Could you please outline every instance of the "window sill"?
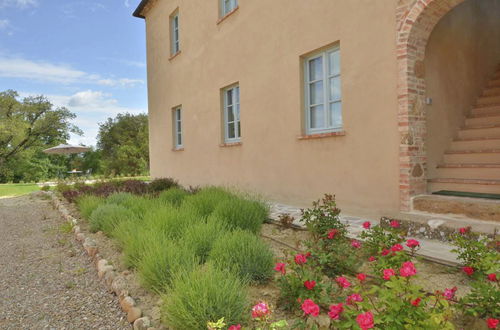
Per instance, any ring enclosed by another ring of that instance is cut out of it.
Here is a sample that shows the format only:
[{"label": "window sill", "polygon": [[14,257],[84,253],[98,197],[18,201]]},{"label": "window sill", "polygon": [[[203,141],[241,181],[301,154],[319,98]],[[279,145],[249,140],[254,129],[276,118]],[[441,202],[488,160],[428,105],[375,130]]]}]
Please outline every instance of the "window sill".
[{"label": "window sill", "polygon": [[239,8],[239,6],[237,6],[237,7],[233,9],[233,10],[229,12],[225,15],[223,17],[219,18],[216,24],[217,25],[218,25],[224,21],[229,17],[233,15]]},{"label": "window sill", "polygon": [[318,139],[331,137],[340,136],[345,136],[346,134],[347,133],[343,130],[339,131],[313,134],[302,135],[296,138],[299,140],[305,140]]},{"label": "window sill", "polygon": [[184,148],[182,147],[178,148],[172,148],[173,153],[174,152],[177,152],[184,151]]},{"label": "window sill", "polygon": [[182,53],[181,52],[180,50],[176,53],[171,55],[168,60],[171,61]]},{"label": "window sill", "polygon": [[219,145],[222,148],[234,147],[241,146],[242,144],[242,142],[226,142],[228,143],[223,143]]}]

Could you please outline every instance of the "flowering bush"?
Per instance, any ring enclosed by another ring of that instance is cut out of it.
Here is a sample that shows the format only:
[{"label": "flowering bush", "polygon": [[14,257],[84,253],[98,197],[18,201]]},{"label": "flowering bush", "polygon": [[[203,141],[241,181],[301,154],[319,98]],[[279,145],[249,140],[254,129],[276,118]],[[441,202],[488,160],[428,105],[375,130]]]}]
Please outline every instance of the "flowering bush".
[{"label": "flowering bush", "polygon": [[325,237],[327,233],[334,229],[342,236],[345,236],[347,232],[347,226],[339,221],[340,209],[337,208],[335,198],[333,195],[325,194],[325,196],[320,200],[313,202],[313,208],[311,209],[302,210],[302,218],[308,230],[318,239]]},{"label": "flowering bush", "polygon": [[384,228],[378,225],[373,227],[369,226],[363,226],[366,230],[361,233],[360,236],[364,241],[364,245],[367,252],[371,255],[377,255],[381,253],[385,250],[389,249],[397,244],[403,243],[405,239],[405,233],[399,229],[399,223],[393,219],[392,226],[389,228]]}]

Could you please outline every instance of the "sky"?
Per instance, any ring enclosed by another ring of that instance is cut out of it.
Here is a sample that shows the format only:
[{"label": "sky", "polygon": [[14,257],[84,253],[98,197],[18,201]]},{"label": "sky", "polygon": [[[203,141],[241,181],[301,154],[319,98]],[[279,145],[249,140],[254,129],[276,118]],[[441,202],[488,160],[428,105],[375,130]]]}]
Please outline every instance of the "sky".
[{"label": "sky", "polygon": [[84,131],[84,136],[72,136],[68,142],[74,144],[95,145],[98,128],[98,124],[117,114],[126,112],[134,114],[147,112],[146,60],[145,41],[145,24],[143,20],[131,16],[140,0],[0,0],[0,91],[11,89],[15,90],[23,97],[34,95],[44,95],[57,107],[64,106],[78,116],[73,122]]}]

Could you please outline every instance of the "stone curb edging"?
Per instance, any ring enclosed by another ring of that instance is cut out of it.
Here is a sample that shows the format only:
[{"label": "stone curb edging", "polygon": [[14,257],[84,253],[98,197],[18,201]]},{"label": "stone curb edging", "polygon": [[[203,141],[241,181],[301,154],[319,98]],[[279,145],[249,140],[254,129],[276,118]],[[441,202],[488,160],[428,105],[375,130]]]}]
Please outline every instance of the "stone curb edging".
[{"label": "stone curb edging", "polygon": [[132,324],[134,330],[156,330],[151,325],[151,321],[148,316],[143,316],[143,312],[140,308],[136,306],[135,300],[130,295],[126,289],[126,281],[125,277],[118,274],[115,268],[105,259],[101,257],[97,244],[92,238],[88,237],[82,232],[77,219],[72,216],[62,201],[52,192],[43,192],[51,197],[53,208],[59,211],[64,220],[65,220],[73,225],[72,231],[76,240],[81,243],[86,253],[92,260],[97,272],[98,278],[104,282],[109,292],[115,294],[118,298],[119,304],[122,310],[127,316],[127,321]]}]

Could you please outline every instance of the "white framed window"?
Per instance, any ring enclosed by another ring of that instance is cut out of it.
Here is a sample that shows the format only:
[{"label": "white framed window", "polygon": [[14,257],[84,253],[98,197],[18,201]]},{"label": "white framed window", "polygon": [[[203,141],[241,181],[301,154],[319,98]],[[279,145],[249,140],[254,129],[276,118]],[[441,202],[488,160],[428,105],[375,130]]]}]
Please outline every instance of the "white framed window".
[{"label": "white framed window", "polygon": [[173,124],[174,144],[174,148],[177,149],[181,149],[183,146],[182,124],[182,109],[180,106],[173,109],[173,118],[172,122]]},{"label": "white framed window", "polygon": [[173,55],[177,54],[180,50],[180,46],[179,25],[179,14],[177,10],[171,17],[170,15],[170,31],[171,37],[170,35],[171,45],[171,55]]},{"label": "white framed window", "polygon": [[221,16],[222,17],[226,15],[238,7],[238,0],[220,0]]},{"label": "white framed window", "polygon": [[304,83],[305,99],[306,133],[311,134],[337,131],[342,130],[343,125],[342,116],[341,82],[340,59],[340,47],[334,47],[306,58],[304,62],[305,66],[304,69],[305,85]]},{"label": "white framed window", "polygon": [[223,89],[223,110],[224,132],[224,141],[229,143],[234,142],[239,142],[241,138],[240,108],[240,90],[239,85],[234,85],[227,88]]}]

